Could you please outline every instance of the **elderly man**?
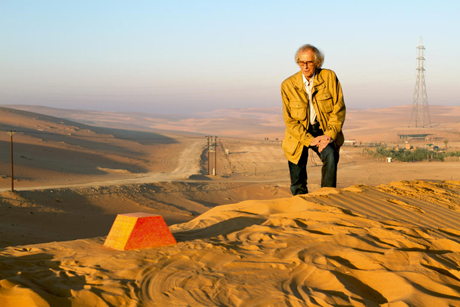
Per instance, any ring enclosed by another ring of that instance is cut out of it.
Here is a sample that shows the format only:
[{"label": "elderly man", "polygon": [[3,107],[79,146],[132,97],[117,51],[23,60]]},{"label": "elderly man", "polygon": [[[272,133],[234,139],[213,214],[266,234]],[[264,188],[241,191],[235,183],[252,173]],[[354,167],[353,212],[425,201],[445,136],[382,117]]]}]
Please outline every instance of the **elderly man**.
[{"label": "elderly man", "polygon": [[310,148],[317,153],[323,163],[322,172],[321,187],[336,187],[337,175],[337,166],[339,159],[339,149],[345,140],[342,131],[346,113],[341,86],[334,72],[330,70],[321,68],[324,61],[324,55],[314,46],[307,44],[299,48],[295,56],[295,60],[301,70],[284,81],[281,86],[281,92],[283,104],[283,116],[286,126],[285,136],[282,146],[289,165],[291,184],[291,191],[293,195],[304,194],[308,193],[307,182],[307,171],[308,149]]}]

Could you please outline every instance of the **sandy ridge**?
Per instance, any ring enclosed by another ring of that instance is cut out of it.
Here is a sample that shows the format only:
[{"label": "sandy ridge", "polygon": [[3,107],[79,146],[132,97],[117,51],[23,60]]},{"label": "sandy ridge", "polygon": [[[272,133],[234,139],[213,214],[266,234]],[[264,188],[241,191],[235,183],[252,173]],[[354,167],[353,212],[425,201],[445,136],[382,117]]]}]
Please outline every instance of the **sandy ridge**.
[{"label": "sandy ridge", "polygon": [[[21,188],[23,187],[15,187],[16,191],[52,189],[86,187],[104,185],[104,186],[126,184],[144,183],[175,180],[186,179],[193,175],[196,175],[200,173],[200,166],[199,162],[201,153],[204,149],[205,142],[202,140],[198,140],[193,142],[187,147],[183,151],[180,156],[177,167],[170,173],[150,173],[139,175],[131,175],[136,177],[113,180],[88,182],[75,184],[56,185],[52,185],[29,187]],[[2,188],[0,192],[10,190],[10,188]]]},{"label": "sandy ridge", "polygon": [[[4,259],[0,279],[0,297],[2,306],[12,306],[8,298],[21,297],[25,301],[51,306],[68,303],[77,306],[90,302],[95,306],[217,306],[460,306],[460,238],[459,225],[460,213],[447,207],[440,207],[436,197],[425,200],[383,191],[387,185],[378,187],[354,186],[347,189],[322,189],[307,196],[263,201],[247,201],[235,204],[215,207],[189,222],[172,226],[171,230],[180,243],[167,247],[119,252],[102,247],[103,238],[5,248],[0,255]],[[404,189],[409,185],[418,190],[431,188],[439,193],[460,197],[460,181],[438,182],[415,181],[389,184],[396,189]],[[411,206],[422,208],[424,212],[406,207],[387,199],[396,199]],[[437,211],[438,218],[428,216]]]}]

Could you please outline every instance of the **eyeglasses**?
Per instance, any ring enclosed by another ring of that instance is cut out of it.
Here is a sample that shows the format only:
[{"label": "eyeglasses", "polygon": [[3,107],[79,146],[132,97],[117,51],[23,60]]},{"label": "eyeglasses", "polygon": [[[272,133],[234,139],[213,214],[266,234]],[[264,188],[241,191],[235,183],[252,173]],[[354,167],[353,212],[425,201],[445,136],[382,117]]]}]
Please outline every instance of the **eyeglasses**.
[{"label": "eyeglasses", "polygon": [[301,61],[296,62],[298,63],[298,65],[302,67],[306,65],[309,66],[313,66],[314,64],[314,62],[312,61],[305,61],[307,62]]}]

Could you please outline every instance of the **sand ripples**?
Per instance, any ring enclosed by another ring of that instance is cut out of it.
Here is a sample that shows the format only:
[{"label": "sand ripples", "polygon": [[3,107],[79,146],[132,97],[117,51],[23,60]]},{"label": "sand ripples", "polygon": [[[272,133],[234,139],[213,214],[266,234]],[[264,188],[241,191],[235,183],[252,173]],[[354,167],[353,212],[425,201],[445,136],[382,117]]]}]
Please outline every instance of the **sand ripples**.
[{"label": "sand ripples", "polygon": [[[416,200],[412,195],[402,195],[397,192],[381,192],[384,187],[372,188],[362,186],[341,191],[331,190],[314,195],[267,201],[249,201],[237,204],[217,207],[189,222],[170,227],[180,243],[174,246],[125,252],[110,251],[89,240],[82,244],[78,241],[42,246],[38,249],[10,249],[3,252],[2,273],[0,284],[0,297],[19,296],[38,302],[54,304],[69,301],[77,307],[79,302],[90,301],[98,306],[460,306],[460,233],[451,220],[460,217],[458,212],[440,205],[442,201],[431,202]],[[439,195],[459,195],[457,183],[444,187],[437,187]],[[433,219],[430,215],[441,207],[452,213],[445,220]],[[362,206],[373,204],[373,215],[367,215]],[[438,221],[431,227],[425,225],[431,221]]]}]

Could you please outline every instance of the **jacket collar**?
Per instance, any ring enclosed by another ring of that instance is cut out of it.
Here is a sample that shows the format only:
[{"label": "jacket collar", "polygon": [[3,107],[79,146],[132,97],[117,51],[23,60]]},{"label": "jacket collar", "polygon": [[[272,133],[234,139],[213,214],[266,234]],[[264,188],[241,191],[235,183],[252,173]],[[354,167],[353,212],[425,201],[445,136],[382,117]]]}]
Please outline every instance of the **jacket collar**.
[{"label": "jacket collar", "polygon": [[324,82],[324,81],[323,77],[321,73],[322,69],[321,68],[317,68],[315,75],[315,77],[313,85],[313,92],[316,92]]},{"label": "jacket collar", "polygon": [[[294,81],[293,79],[294,87],[299,91],[304,92],[306,93],[301,70],[299,72],[294,75]],[[321,74],[322,69],[318,68],[315,73],[313,87],[313,92],[315,92],[318,90],[319,86],[323,84],[324,82],[323,78]]]},{"label": "jacket collar", "polygon": [[300,71],[294,75],[293,83],[295,88],[298,90],[296,91],[304,92],[306,93],[303,81],[302,72]]}]

